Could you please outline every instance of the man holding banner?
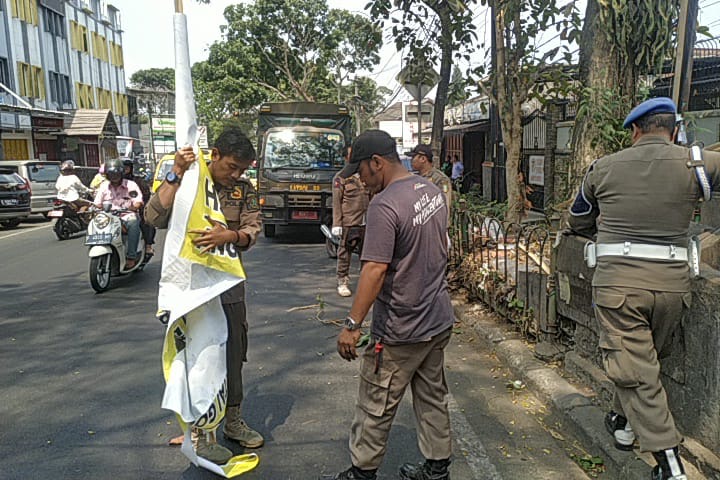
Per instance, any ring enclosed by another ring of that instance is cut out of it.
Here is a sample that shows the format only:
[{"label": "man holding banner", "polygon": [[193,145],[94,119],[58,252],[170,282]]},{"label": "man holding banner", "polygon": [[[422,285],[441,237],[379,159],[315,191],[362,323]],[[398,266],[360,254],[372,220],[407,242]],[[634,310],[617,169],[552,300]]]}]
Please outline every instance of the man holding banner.
[{"label": "man holding banner", "polygon": [[[261,229],[261,218],[255,188],[242,175],[255,159],[255,151],[249,139],[237,128],[229,128],[222,132],[215,144],[208,169],[214,185],[208,187],[214,189],[227,226],[208,218],[205,228],[187,230],[193,237],[192,243],[204,253],[214,251],[237,251],[240,263],[239,252],[249,249],[254,244]],[[241,404],[243,399],[242,366],[246,359],[248,326],[246,317],[245,294],[245,282],[240,283],[221,294],[221,304],[227,320],[227,347],[226,351],[228,396],[224,432],[226,437],[247,448],[258,448],[264,444],[263,437],[247,425],[241,417]],[[167,228],[176,193],[179,189],[184,175],[196,159],[192,147],[183,147],[176,153],[174,165],[157,191],[148,203],[145,212],[147,222],[159,228]],[[218,464],[224,464],[233,456],[232,452],[216,442],[214,433],[207,435],[194,431],[197,441],[195,448],[197,455]]]}]

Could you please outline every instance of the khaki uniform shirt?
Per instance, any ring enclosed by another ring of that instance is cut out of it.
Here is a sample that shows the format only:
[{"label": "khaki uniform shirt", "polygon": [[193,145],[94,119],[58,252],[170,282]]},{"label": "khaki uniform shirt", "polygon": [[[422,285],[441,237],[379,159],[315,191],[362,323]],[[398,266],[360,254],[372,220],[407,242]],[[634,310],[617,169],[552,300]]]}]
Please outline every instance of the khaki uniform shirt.
[{"label": "khaki uniform shirt", "polygon": [[[690,223],[694,209],[702,194],[693,168],[688,168],[687,163],[690,158],[690,149],[675,145],[662,137],[645,135],[631,147],[595,161],[589,168],[579,193],[570,209],[569,227],[580,234],[589,235],[597,234],[597,243],[622,243],[627,241],[636,243],[687,247]],[[618,286],[670,292],[688,292],[690,285],[688,264],[684,261],[647,259],[616,256],[599,257],[593,279],[593,287]],[[711,185],[720,185],[720,153],[703,151],[703,159]]]},{"label": "khaki uniform shirt", "polygon": [[336,174],[333,180],[333,227],[340,227],[360,226],[365,224],[365,215],[367,211],[369,200],[369,196],[367,191],[358,174],[354,174],[346,179],[343,179]]},{"label": "khaki uniform shirt", "polygon": [[[237,246],[237,251],[245,251],[254,245],[261,230],[262,223],[257,194],[249,180],[242,178],[232,187],[216,186],[219,190],[220,207],[226,219],[229,229],[247,234],[250,240],[249,244],[244,247]],[[172,208],[164,209],[158,195],[153,195],[145,208],[145,221],[158,228],[167,228]],[[220,297],[223,304],[236,303],[244,301],[244,281],[224,293]]]},{"label": "khaki uniform shirt", "polygon": [[428,179],[442,191],[445,197],[446,204],[448,211],[448,221],[451,221],[450,213],[452,204],[452,186],[451,181],[443,172],[438,169],[433,167],[427,174],[421,176]]}]

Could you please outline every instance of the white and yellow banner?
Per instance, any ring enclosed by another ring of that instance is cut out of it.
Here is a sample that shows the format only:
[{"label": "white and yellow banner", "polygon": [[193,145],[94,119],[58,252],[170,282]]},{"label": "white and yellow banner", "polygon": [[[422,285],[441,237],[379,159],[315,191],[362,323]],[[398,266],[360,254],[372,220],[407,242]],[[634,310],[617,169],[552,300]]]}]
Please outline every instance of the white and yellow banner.
[{"label": "white and yellow banner", "polygon": [[[159,309],[168,312],[169,318],[163,348],[162,362],[166,386],[161,407],[175,412],[185,435],[182,451],[194,464],[228,479],[255,468],[259,460],[256,454],[234,456],[224,465],[217,465],[196,455],[191,442],[190,427],[214,430],[224,417],[227,397],[226,363],[227,326],[219,295],[246,279],[237,251],[231,246],[202,253],[192,244],[190,230],[212,228],[212,221],[226,224],[215,187],[202,156],[185,174],[176,195],[164,247],[158,302]],[[176,120],[178,145],[197,145],[198,138],[187,41],[187,22],[184,15],[179,13],[174,16],[176,64]]]}]

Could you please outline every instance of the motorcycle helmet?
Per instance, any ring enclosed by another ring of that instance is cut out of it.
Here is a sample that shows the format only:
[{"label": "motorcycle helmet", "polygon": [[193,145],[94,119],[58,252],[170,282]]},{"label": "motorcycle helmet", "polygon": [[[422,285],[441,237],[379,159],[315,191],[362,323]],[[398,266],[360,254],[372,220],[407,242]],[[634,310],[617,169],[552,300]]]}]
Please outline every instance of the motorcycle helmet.
[{"label": "motorcycle helmet", "polygon": [[111,159],[106,165],[105,171],[108,178],[114,175],[122,176],[124,173],[124,167],[123,162],[119,159]]},{"label": "motorcycle helmet", "polygon": [[75,165],[73,160],[67,160],[63,162],[62,162],[60,170],[63,171],[69,170],[73,170],[75,166]]}]

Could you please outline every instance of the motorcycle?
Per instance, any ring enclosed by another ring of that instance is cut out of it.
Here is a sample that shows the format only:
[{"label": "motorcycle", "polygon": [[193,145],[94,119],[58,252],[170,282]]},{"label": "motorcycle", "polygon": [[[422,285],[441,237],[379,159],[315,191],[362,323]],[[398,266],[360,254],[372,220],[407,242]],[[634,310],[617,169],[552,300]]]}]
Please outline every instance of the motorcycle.
[{"label": "motorcycle", "polygon": [[131,268],[126,268],[127,237],[120,215],[128,213],[137,213],[130,210],[111,210],[111,204],[103,204],[103,211],[93,210],[94,215],[88,226],[85,244],[90,247],[88,254],[90,259],[89,268],[89,277],[92,288],[98,293],[106,291],[109,287],[111,277],[127,275],[135,271],[141,271],[147,263],[144,240],[141,234],[137,248],[137,263]]},{"label": "motorcycle", "polygon": [[53,229],[58,240],[66,240],[70,238],[74,235],[87,229],[92,214],[88,211],[80,211],[74,203],[58,199],[54,199],[54,210],[48,212],[48,217],[56,219]]}]

